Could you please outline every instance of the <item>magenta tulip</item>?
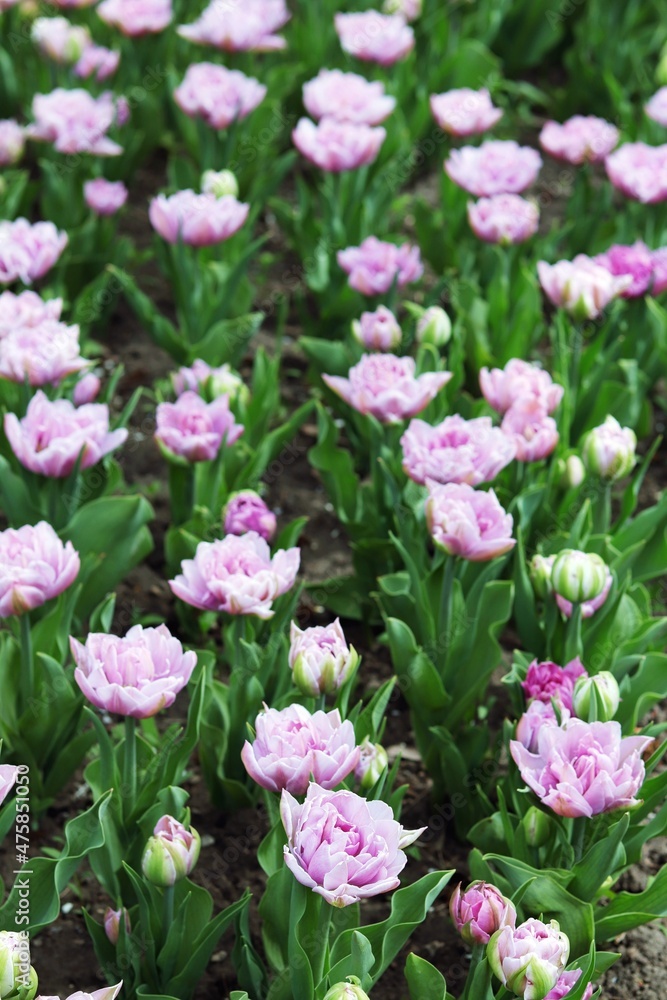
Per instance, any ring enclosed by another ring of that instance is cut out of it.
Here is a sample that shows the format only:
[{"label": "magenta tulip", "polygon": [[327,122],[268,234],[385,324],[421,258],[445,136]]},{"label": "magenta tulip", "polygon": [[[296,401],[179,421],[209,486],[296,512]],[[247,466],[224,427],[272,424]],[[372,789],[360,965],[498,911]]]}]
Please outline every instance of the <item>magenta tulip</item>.
[{"label": "magenta tulip", "polygon": [[267,541],[271,541],[275,534],[277,526],[276,516],[256,492],[248,489],[240,491],[232,495],[228,501],[223,513],[224,534],[243,535],[250,531],[255,532]]},{"label": "magenta tulip", "polygon": [[622,298],[635,298],[644,295],[651,287],[654,268],[653,253],[641,240],[637,240],[633,245],[614,245],[605,252],[596,256],[594,261],[615,276],[630,276],[632,280],[629,286],[620,293]]},{"label": "magenta tulip", "polygon": [[468,943],[487,944],[493,934],[504,926],[516,927],[516,909],[511,900],[505,897],[494,885],[481,881],[474,881],[462,892],[462,883],[458,884],[451,897],[449,907],[452,920],[457,930]]},{"label": "magenta tulip", "polygon": [[526,677],[522,684],[527,701],[536,700],[550,705],[554,700],[572,713],[573,709],[573,691],[577,678],[589,676],[578,656],[563,667],[551,661],[540,662],[536,659],[529,665]]}]

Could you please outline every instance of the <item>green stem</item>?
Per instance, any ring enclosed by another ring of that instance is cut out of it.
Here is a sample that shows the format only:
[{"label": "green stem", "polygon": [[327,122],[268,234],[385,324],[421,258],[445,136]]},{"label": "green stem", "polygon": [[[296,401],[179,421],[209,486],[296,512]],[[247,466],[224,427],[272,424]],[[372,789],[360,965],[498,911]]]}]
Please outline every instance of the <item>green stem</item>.
[{"label": "green stem", "polygon": [[329,945],[329,939],[332,911],[332,907],[323,897],[320,902],[313,960],[311,964],[313,975],[313,981],[316,988],[323,978],[328,965]]},{"label": "green stem", "polygon": [[586,833],[587,817],[578,817],[573,819],[572,834],[572,846],[574,850],[575,863],[579,862],[583,856]]},{"label": "green stem", "polygon": [[441,674],[444,674],[451,640],[450,631],[451,627],[453,586],[455,575],[456,565],[454,557],[448,554],[445,557],[438,624],[437,648],[443,649]]},{"label": "green stem", "polygon": [[470,965],[463,993],[462,994],[460,1000],[474,1000],[471,996],[471,990],[477,967],[484,958],[486,953],[486,948],[484,944],[474,943],[472,949]]},{"label": "green stem", "polygon": [[22,710],[26,711],[31,702],[34,695],[34,664],[31,631],[29,614],[26,612],[19,616],[20,628],[21,666],[20,689]]},{"label": "green stem", "polygon": [[566,625],[565,653],[564,660],[567,663],[581,655],[582,649],[582,641],[581,637],[582,623],[582,608],[581,604],[573,604],[572,613]]},{"label": "green stem", "polygon": [[165,941],[168,935],[170,927],[173,922],[174,910],[174,901],[175,885],[168,886],[163,889],[163,929]]},{"label": "green stem", "polygon": [[169,466],[169,487],[172,521],[176,526],[186,522],[192,517],[195,501],[195,480],[196,468],[194,464],[184,466],[170,461]]},{"label": "green stem", "polygon": [[136,753],[136,720],[131,716],[125,716],[124,772],[124,786],[125,794],[122,798],[129,803],[128,816],[134,808],[136,793],[136,770],[137,766]]}]

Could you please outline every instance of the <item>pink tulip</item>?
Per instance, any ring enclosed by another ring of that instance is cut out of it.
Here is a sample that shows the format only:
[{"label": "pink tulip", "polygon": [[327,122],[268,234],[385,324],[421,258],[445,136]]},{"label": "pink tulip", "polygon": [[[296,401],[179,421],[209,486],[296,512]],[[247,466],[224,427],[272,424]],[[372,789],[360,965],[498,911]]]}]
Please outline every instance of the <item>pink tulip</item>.
[{"label": "pink tulip", "polygon": [[0,221],[0,283],[8,284],[20,279],[26,285],[42,277],[56,264],[68,242],[67,234],[59,231],[52,222],[38,222],[32,225],[24,218],[19,218],[13,221]]},{"label": "pink tulip", "polygon": [[505,897],[494,885],[479,880],[473,882],[462,892],[462,883],[458,884],[450,900],[449,908],[451,917],[455,927],[468,944],[487,944],[493,934],[504,926],[516,927],[516,909],[511,900]]},{"label": "pink tulip", "polygon": [[172,19],[172,11],[171,0],[104,0],[97,8],[97,13],[106,23],[119,29],[124,35],[132,37],[161,32],[168,27]]},{"label": "pink tulip", "polygon": [[536,234],[539,223],[539,209],[535,203],[514,194],[500,194],[489,198],[483,198],[476,202],[469,202],[467,208],[469,223],[476,236],[485,242],[509,245],[524,242]]},{"label": "pink tulip", "polygon": [[289,665],[293,672],[294,683],[304,693],[314,697],[324,694],[331,694],[340,688],[351,675],[359,662],[359,657],[354,648],[348,645],[338,618],[328,626],[315,626],[302,630],[292,621],[290,631]]},{"label": "pink tulip", "polygon": [[573,709],[572,700],[575,682],[580,677],[585,677],[589,675],[578,657],[562,667],[551,661],[538,662],[536,658],[529,666],[525,681],[521,682],[527,701],[536,700],[550,705],[553,699],[572,713]]},{"label": "pink tulip", "polygon": [[581,447],[582,457],[586,467],[597,476],[614,481],[624,478],[631,472],[637,461],[636,451],[637,437],[632,428],[622,427],[616,419],[609,415],[603,424],[594,428],[584,437]]},{"label": "pink tulip", "polygon": [[0,167],[11,166],[20,160],[23,154],[25,143],[24,129],[13,119],[0,120]]},{"label": "pink tulip", "polygon": [[58,321],[46,320],[37,326],[16,327],[0,339],[0,377],[22,384],[27,380],[31,386],[58,385],[66,376],[85,369],[90,363],[79,354],[79,327],[66,325]]},{"label": "pink tulip", "polygon": [[38,294],[28,289],[18,294],[8,291],[0,292],[0,340],[14,329],[20,327],[40,326],[46,322],[59,320],[61,314],[63,303],[62,299],[43,300]]},{"label": "pink tulip", "polygon": [[406,57],[414,48],[414,33],[401,15],[384,15],[373,10],[357,13],[336,13],[334,17],[334,26],[343,50],[358,59],[388,66]]},{"label": "pink tulip", "polygon": [[26,130],[29,137],[36,140],[52,143],[56,151],[69,154],[80,153],[102,156],[117,156],[123,151],[121,146],[108,138],[106,133],[117,122],[117,104],[109,91],[96,98],[83,89],[70,89],[57,88],[48,94],[38,94],[33,98],[32,111],[35,123]]},{"label": "pink tulip", "polygon": [[42,605],[67,589],[77,577],[80,567],[79,555],[70,542],[63,543],[49,523],[42,521],[35,525],[27,525],[17,529],[7,529],[0,533],[0,618],[22,614]]},{"label": "pink tulip", "polygon": [[600,117],[575,115],[562,124],[552,121],[547,122],[542,128],[539,138],[540,144],[545,151],[555,158],[576,165],[601,162],[611,153],[619,140],[619,132],[617,128]]},{"label": "pink tulip", "polygon": [[76,384],[73,391],[73,403],[78,407],[94,402],[99,394],[101,387],[101,382],[100,378],[91,372],[87,372]]},{"label": "pink tulip", "polygon": [[186,827],[172,816],[166,815],[159,820],[154,829],[153,836],[148,839],[142,858],[142,873],[149,882],[162,888],[169,888],[192,873],[199,857],[201,842],[198,832],[192,827]]},{"label": "pink tulip", "polygon": [[280,811],[288,842],[284,848],[285,863],[297,880],[335,906],[342,907],[396,888],[400,885],[399,875],[408,861],[403,849],[413,843],[425,829],[407,831],[395,820],[391,808],[381,800],[369,801],[350,791],[327,791],[313,782],[308,787],[305,800],[301,805],[287,790],[282,792]]},{"label": "pink tulip", "polygon": [[[570,971],[566,971],[562,973],[556,984],[550,992],[546,995],[545,1000],[562,1000],[567,997],[572,993],[582,974],[580,969]],[[590,1000],[593,994],[594,988],[592,983],[588,983],[581,1000]]]},{"label": "pink tulip", "polygon": [[103,921],[105,933],[108,939],[112,945],[116,946],[119,938],[120,924],[122,918],[125,927],[125,931],[128,936],[131,932],[131,925],[128,911],[124,907],[117,910],[108,907],[105,912]]},{"label": "pink tulip", "polygon": [[667,247],[663,247],[653,252],[653,283],[651,291],[652,295],[657,296],[663,293],[667,288]]},{"label": "pink tulip", "polygon": [[157,233],[169,243],[176,244],[180,239],[183,243],[197,247],[210,246],[227,240],[242,227],[248,217],[249,205],[238,201],[232,196],[217,198],[212,194],[198,194],[187,188],[171,196],[159,195],[151,201],[149,211],[150,222]]},{"label": "pink tulip", "polygon": [[177,372],[172,374],[172,384],[177,397],[188,391],[199,392],[204,388],[208,389],[212,396],[227,395],[232,402],[238,398],[244,399],[249,396],[248,390],[240,376],[233,372],[228,363],[214,368],[197,358],[190,367],[181,367]]},{"label": "pink tulip", "polygon": [[257,493],[253,490],[247,489],[234,494],[229,499],[223,513],[224,530],[225,534],[238,535],[243,535],[250,531],[255,532],[267,541],[271,541],[275,534],[277,526],[276,516]]},{"label": "pink tulip", "polygon": [[377,310],[363,313],[359,321],[354,321],[352,325],[353,335],[361,346],[370,351],[390,352],[399,347],[402,337],[401,329],[393,313],[384,306],[379,306]]},{"label": "pink tulip", "polygon": [[349,370],[348,378],[336,376],[322,375],[324,382],[349,405],[362,414],[370,414],[382,423],[397,423],[418,413],[425,408],[451,378],[451,372],[428,372],[415,376],[415,359],[408,357],[398,357],[390,353],[381,354],[364,354],[361,360]]},{"label": "pink tulip", "polygon": [[[84,79],[92,77],[99,82],[103,82],[112,76],[118,68],[120,61],[120,53],[102,46],[91,44],[85,48],[74,68],[74,72],[77,77]],[[123,124],[117,112],[117,124]]]},{"label": "pink tulip", "polygon": [[304,157],[326,172],[342,172],[357,169],[375,161],[387,132],[381,127],[374,128],[345,121],[338,121],[332,118],[324,118],[317,124],[305,118],[301,118],[292,133],[292,140]]},{"label": "pink tulip", "polygon": [[39,17],[32,23],[31,38],[41,54],[62,65],[68,65],[77,61],[85,50],[92,42],[88,28],[72,25],[67,17]]},{"label": "pink tulip", "polygon": [[48,477],[62,478],[70,475],[79,459],[81,469],[85,470],[95,464],[104,456],[124,443],[129,433],[123,427],[109,432],[109,412],[106,404],[87,404],[77,407],[66,399],[51,401],[39,390],[30,401],[25,418],[20,421],[14,413],[6,413],[4,420],[4,430],[12,450],[22,465],[36,473]]},{"label": "pink tulip", "polygon": [[478,197],[489,196],[506,193],[520,193],[534,183],[543,162],[538,152],[530,147],[523,147],[514,141],[487,140],[478,147],[466,146],[452,150],[444,166],[449,178],[465,190]]},{"label": "pink tulip", "polygon": [[349,72],[344,72],[338,69],[330,70],[322,69],[316,77],[303,85],[303,104],[313,119],[330,118],[359,125],[374,126],[383,122],[394,109],[396,102],[395,98],[387,95],[381,81],[368,81],[364,76]]},{"label": "pink tulip", "polygon": [[430,108],[434,119],[442,130],[456,136],[462,137],[482,133],[492,128],[499,121],[503,114],[502,110],[494,106],[488,90],[484,88],[478,91],[465,87],[430,96]]},{"label": "pink tulip", "polygon": [[560,440],[556,421],[549,416],[539,400],[533,397],[520,400],[513,404],[506,413],[501,424],[501,430],[515,445],[517,462],[532,462],[542,460],[552,453]]},{"label": "pink tulip", "polygon": [[337,263],[349,276],[348,282],[351,287],[365,295],[374,296],[387,293],[395,282],[399,289],[420,279],[423,273],[423,267],[420,256],[419,247],[405,243],[400,246],[369,236],[357,247],[349,247],[337,253]]},{"label": "pink tulip", "polygon": [[515,402],[526,400],[536,400],[547,413],[552,413],[559,405],[563,396],[563,387],[553,382],[549,373],[533,364],[514,358],[507,362],[504,369],[481,369],[479,378],[482,394],[491,407],[501,414],[505,414]]},{"label": "pink tulip", "polygon": [[14,765],[5,764],[0,766],[0,806],[3,803],[13,788],[19,773],[18,766]]},{"label": "pink tulip", "polygon": [[292,705],[280,711],[266,707],[258,716],[255,723],[256,736],[253,742],[245,741],[241,757],[248,774],[262,787],[274,792],[280,792],[284,789],[296,795],[305,795],[311,778],[323,788],[333,789],[353,772],[358,764],[360,752],[356,743],[353,724],[348,721],[343,722],[338,709],[327,713],[318,710],[313,715],[301,705]]},{"label": "pink tulip", "polygon": [[[589,600],[584,600],[581,604],[581,610],[582,618],[586,619],[592,616],[605,602],[611,589],[613,582],[613,576],[607,567],[605,581],[602,591],[597,595]],[[568,618],[572,617],[573,609],[573,604],[560,594],[555,594],[556,603],[563,614]]]},{"label": "pink tulip", "polygon": [[467,484],[450,483],[442,485],[429,482],[429,496],[426,502],[426,518],[429,531],[436,545],[448,553],[472,561],[487,561],[498,557],[509,551],[516,543],[512,537],[513,519],[501,506],[493,490],[479,491]]},{"label": "pink tulip", "polygon": [[515,928],[506,925],[493,935],[487,947],[487,957],[493,973],[507,989],[524,1000],[541,1000],[556,984],[568,961],[570,948],[569,939],[560,929],[558,922],[553,920],[546,924],[540,920],[532,918]]},{"label": "pink tulip", "polygon": [[203,610],[223,611],[233,615],[253,615],[266,620],[273,616],[272,603],[277,597],[287,592],[294,585],[300,562],[300,552],[298,548],[277,551],[272,558],[268,543],[254,531],[241,536],[228,535],[221,540],[199,543],[194,559],[182,561],[182,574],[168,582],[174,594],[185,602]]},{"label": "pink tulip", "polygon": [[538,751],[532,754],[517,741],[510,741],[511,754],[520,771],[522,780],[534,791],[543,804],[559,815],[572,817],[591,816],[619,808],[631,808],[639,803],[635,797],[644,782],[645,770],[642,754],[652,741],[652,737],[634,736],[623,738],[620,724],[614,721],[589,723],[573,717],[561,727],[545,727],[538,736]]},{"label": "pink tulip", "polygon": [[553,304],[570,312],[580,319],[593,319],[600,315],[606,306],[630,286],[632,278],[628,275],[618,277],[610,274],[608,270],[586,255],[578,254],[573,261],[562,260],[552,265],[540,260],[537,265],[539,281],[545,293]]},{"label": "pink tulip", "polygon": [[[122,981],[115,986],[104,987],[89,993],[79,990],[69,996],[66,1000],[115,1000],[122,987],[123,983]],[[34,1000],[61,1000],[58,996],[40,994]],[[60,0],[61,4],[64,1]]]},{"label": "pink tulip", "polygon": [[115,714],[137,718],[147,718],[172,705],[177,695],[187,684],[198,660],[194,652],[184,652],[181,644],[163,624],[153,629],[136,625],[131,628],[123,638],[105,633],[90,633],[84,645],[70,636],[70,648],[76,664],[75,679],[86,698],[98,708]]},{"label": "pink tulip", "polygon": [[641,142],[625,144],[607,157],[605,163],[607,174],[612,184],[626,196],[644,203],[658,203],[667,199],[667,144],[651,146]]},{"label": "pink tulip", "polygon": [[155,440],[172,454],[190,462],[209,461],[215,458],[223,445],[230,448],[243,433],[244,428],[235,422],[227,396],[220,396],[208,404],[196,392],[186,391],[173,403],[162,403],[157,406]]},{"label": "pink tulip", "polygon": [[436,426],[432,426],[418,419],[411,422],[401,440],[403,452],[403,468],[407,475],[417,483],[424,484],[429,480],[438,483],[467,483],[472,486],[493,480],[500,471],[514,459],[516,452],[514,444],[499,428],[493,427],[489,416],[466,420],[458,415],[452,415]]},{"label": "pink tulip", "polygon": [[233,70],[208,62],[192,64],[187,70],[184,80],[174,92],[174,99],[183,112],[190,117],[201,117],[203,121],[214,129],[221,130],[228,128],[232,122],[246,118],[263,100],[267,92],[267,88],[256,80],[237,70]]},{"label": "pink tulip", "polygon": [[633,298],[640,297],[648,291],[652,283],[654,266],[653,253],[641,240],[637,240],[633,245],[614,245],[605,252],[593,258],[595,262],[606,269],[613,276],[631,276],[631,284],[619,294],[624,298]]},{"label": "pink tulip", "polygon": [[276,34],[287,22],[291,16],[284,0],[245,0],[241,3],[221,3],[217,0],[213,0],[194,23],[180,26],[177,30],[180,36],[190,41],[228,51],[273,51],[283,49],[286,44],[284,39]]},{"label": "pink tulip", "polygon": [[654,94],[644,107],[645,113],[652,119],[662,126],[667,127],[667,86],[663,86]]},{"label": "pink tulip", "polygon": [[98,0],[51,0],[54,6],[64,9],[82,9],[94,5]]},{"label": "pink tulip", "polygon": [[563,706],[559,706],[560,722],[551,702],[545,702],[536,700],[531,702],[516,724],[515,739],[533,754],[537,751],[539,734],[546,727],[557,727],[571,717],[571,712]]},{"label": "pink tulip", "polygon": [[84,199],[88,207],[100,216],[107,216],[115,214],[126,203],[128,196],[128,190],[123,182],[113,182],[100,178],[84,183]]}]

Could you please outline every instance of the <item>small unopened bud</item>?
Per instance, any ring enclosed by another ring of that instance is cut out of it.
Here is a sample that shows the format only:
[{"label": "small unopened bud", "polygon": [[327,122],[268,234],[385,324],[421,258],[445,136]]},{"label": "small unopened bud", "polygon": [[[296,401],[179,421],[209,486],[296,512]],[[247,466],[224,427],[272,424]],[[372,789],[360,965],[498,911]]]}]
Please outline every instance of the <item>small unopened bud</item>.
[{"label": "small unopened bud", "polygon": [[579,604],[591,601],[602,593],[607,579],[607,566],[599,555],[578,550],[563,550],[555,559],[551,573],[551,581],[554,591],[560,596],[573,604]]},{"label": "small unopened bud", "polygon": [[574,454],[563,460],[559,460],[558,466],[559,484],[560,488],[564,490],[579,487],[585,479],[586,471],[584,464],[579,456]]},{"label": "small unopened bud", "polygon": [[200,848],[200,837],[194,828],[188,829],[172,817],[164,816],[156,823],[153,836],[149,838],[142,859],[142,871],[147,880],[153,884],[165,888],[173,885],[190,874],[194,868],[198,859]]},{"label": "small unopened bud", "polygon": [[340,982],[331,987],[325,995],[324,1000],[369,1000],[367,993],[361,988],[360,981],[356,976],[348,976],[346,982]]},{"label": "small unopened bud", "polygon": [[378,743],[372,743],[367,736],[360,745],[361,753],[359,763],[355,771],[355,775],[360,784],[361,791],[368,791],[375,785],[388,765],[388,754],[382,745]]},{"label": "small unopened bud", "polygon": [[442,347],[446,345],[451,337],[452,327],[451,321],[445,310],[437,306],[433,306],[426,309],[418,321],[416,328],[416,338],[418,343],[431,344],[437,347]]},{"label": "small unopened bud", "polygon": [[233,172],[229,170],[215,171],[211,170],[207,170],[202,174],[201,184],[202,192],[208,194],[214,194],[216,198],[221,198],[227,196],[237,197],[239,193],[239,188],[237,180]]},{"label": "small unopened bud", "polygon": [[551,579],[552,569],[555,560],[555,556],[546,557],[539,554],[536,554],[531,561],[529,568],[529,574],[533,588],[537,597],[543,600],[552,592],[552,583]]},{"label": "small unopened bud", "polygon": [[337,618],[333,623],[325,627],[316,626],[302,630],[293,622],[291,626],[290,638],[289,665],[293,672],[293,682],[304,694],[314,696],[333,693],[347,680],[358,665],[359,657],[354,648],[348,645],[340,622]]},{"label": "small unopened bud", "polygon": [[608,671],[602,671],[597,674],[589,677],[580,677],[575,684],[573,696],[573,706],[575,714],[580,718],[589,721],[610,721],[615,715],[620,703],[620,696],[619,685],[612,673]]},{"label": "small unopened bud", "polygon": [[121,917],[124,918],[125,929],[128,936],[131,932],[131,925],[128,911],[124,907],[117,910],[108,907],[104,915],[104,930],[109,941],[115,946],[118,942]]},{"label": "small unopened bud", "polygon": [[631,472],[636,462],[636,449],[637,439],[633,429],[623,428],[614,417],[608,416],[603,424],[591,430],[584,439],[582,450],[583,457],[586,467],[593,473],[605,479],[614,481],[623,478]]}]

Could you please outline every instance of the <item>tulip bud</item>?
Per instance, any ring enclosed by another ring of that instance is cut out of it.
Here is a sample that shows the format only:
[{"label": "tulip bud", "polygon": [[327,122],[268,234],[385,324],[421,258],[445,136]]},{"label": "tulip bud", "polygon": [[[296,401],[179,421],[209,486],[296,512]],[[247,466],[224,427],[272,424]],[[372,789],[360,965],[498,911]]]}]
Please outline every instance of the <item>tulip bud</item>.
[{"label": "tulip bud", "polygon": [[603,424],[593,429],[585,436],[582,448],[582,454],[586,467],[594,474],[613,481],[620,479],[629,474],[636,463],[636,451],[637,438],[632,429],[622,427],[614,417],[608,416]]},{"label": "tulip bud", "polygon": [[290,638],[289,665],[293,672],[293,682],[304,694],[313,696],[332,693],[338,689],[352,673],[358,664],[359,657],[354,648],[347,644],[339,619],[336,619],[332,624],[325,627],[317,626],[302,630],[293,622],[291,626]]},{"label": "tulip bud", "polygon": [[531,806],[523,818],[521,822],[527,845],[531,847],[541,847],[547,842],[550,832],[551,822],[549,818],[545,813],[535,806]]},{"label": "tulip bud", "polygon": [[201,184],[202,192],[208,194],[214,194],[216,198],[221,198],[227,196],[238,197],[239,192],[239,188],[237,180],[233,172],[229,170],[215,171],[211,170],[207,170],[202,174]]},{"label": "tulip bud", "polygon": [[354,337],[361,346],[368,350],[374,350],[388,352],[395,350],[400,344],[402,337],[401,329],[393,313],[383,305],[373,312],[364,312],[359,320],[352,321],[352,332]]},{"label": "tulip bud", "polygon": [[551,583],[556,594],[573,604],[580,604],[593,600],[601,594],[607,581],[607,566],[599,555],[578,550],[567,549],[559,553],[554,562],[551,574]]},{"label": "tulip bud", "polygon": [[531,561],[529,568],[529,574],[533,588],[537,597],[543,600],[553,591],[552,584],[552,568],[555,560],[554,556],[545,557],[541,555],[536,554]]},{"label": "tulip bud", "polygon": [[515,928],[507,926],[497,931],[492,937],[487,947],[487,957],[493,973],[507,989],[526,1000],[542,1000],[556,984],[567,963],[570,949],[569,939],[560,930],[558,922],[553,920],[548,924],[532,918]]},{"label": "tulip bud", "polygon": [[589,677],[580,677],[575,684],[573,699],[574,713],[582,720],[607,722],[613,718],[620,704],[620,696],[619,685],[612,673],[608,671],[602,671],[597,674]]},{"label": "tulip bud", "polygon": [[111,944],[115,946],[118,941],[121,915],[124,917],[125,930],[128,935],[131,933],[131,925],[128,911],[124,907],[117,910],[108,907],[104,915],[104,929],[107,937]]},{"label": "tulip bud", "polygon": [[407,22],[412,21],[421,16],[423,4],[423,0],[385,0],[382,10],[385,14],[402,15]]},{"label": "tulip bud", "polygon": [[199,857],[200,845],[200,837],[194,828],[188,829],[171,816],[163,816],[155,826],[153,836],[149,838],[142,859],[142,871],[147,880],[153,884],[165,888],[173,885],[190,874],[194,868]]},{"label": "tulip bud", "polygon": [[354,976],[348,976],[346,982],[340,982],[331,987],[324,997],[324,1000],[369,1000],[368,995],[361,988],[359,979]]},{"label": "tulip bud", "polygon": [[37,976],[30,963],[30,951],[29,938],[27,932],[20,932],[0,931],[0,996],[3,1000],[10,997],[17,1000],[33,1000],[37,992]]},{"label": "tulip bud", "polygon": [[495,932],[504,927],[514,928],[516,921],[516,910],[513,903],[507,898],[492,884],[481,881],[474,881],[462,894],[461,889],[462,882],[457,886],[450,900],[450,914],[454,925],[466,942],[472,943],[486,944]]},{"label": "tulip bud", "polygon": [[277,525],[276,516],[256,492],[252,490],[243,490],[231,495],[223,513],[223,524],[225,534],[241,535],[250,531],[254,531],[269,542],[275,534]]},{"label": "tulip bud", "polygon": [[431,344],[438,348],[446,345],[451,337],[452,327],[451,321],[445,310],[437,306],[432,306],[425,310],[417,323],[416,330],[416,338],[418,343]]},{"label": "tulip bud", "polygon": [[240,376],[233,372],[228,364],[213,369],[208,380],[208,386],[212,399],[222,395],[227,395],[231,402],[238,402],[244,405],[249,401],[250,392]]},{"label": "tulip bud", "polygon": [[101,382],[98,376],[91,372],[87,372],[76,384],[73,391],[73,400],[75,405],[79,406],[93,402],[97,397],[101,388]]},{"label": "tulip bud", "polygon": [[373,744],[367,736],[360,745],[361,753],[359,763],[355,771],[355,775],[360,784],[361,791],[368,791],[375,785],[388,765],[388,754],[382,745],[378,743]]},{"label": "tulip bud", "polygon": [[558,474],[559,478],[558,483],[563,490],[579,487],[584,480],[586,474],[586,470],[584,464],[579,456],[574,454],[569,456],[566,460],[561,459],[558,463]]}]

